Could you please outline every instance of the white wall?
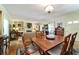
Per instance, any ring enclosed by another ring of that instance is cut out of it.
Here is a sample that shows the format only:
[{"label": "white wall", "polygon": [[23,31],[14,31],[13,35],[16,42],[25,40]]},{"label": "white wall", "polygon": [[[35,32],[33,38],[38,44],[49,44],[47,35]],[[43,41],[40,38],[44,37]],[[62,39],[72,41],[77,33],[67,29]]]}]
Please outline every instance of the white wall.
[{"label": "white wall", "polygon": [[[79,21],[79,11],[75,11],[77,12],[72,12],[67,14],[60,17],[54,18],[55,21],[55,25],[56,27],[58,22],[62,22],[63,24],[64,29],[65,27],[65,35],[70,34],[68,33],[73,33],[78,32],[77,39],[75,40],[79,41],[79,23],[75,24],[74,23],[72,24],[68,24],[69,21],[73,21],[72,22],[76,20]],[[50,22],[46,21],[41,21],[43,22],[39,21],[41,22],[33,21],[27,21],[26,22],[39,23],[40,23],[41,27],[40,27],[42,31],[42,28],[43,24],[48,23]],[[50,23],[54,23],[53,21]],[[25,23],[25,20],[23,20],[24,21]],[[52,19],[53,19],[53,18],[52,17]]]},{"label": "white wall", "polygon": [[70,34],[68,33],[73,33],[78,32],[78,34],[76,40],[77,41],[79,41],[79,23],[75,23],[69,24],[67,23],[71,21],[71,22],[75,21],[79,21],[79,12],[77,11],[75,12],[74,12],[64,15],[63,16],[58,18],[59,19],[55,19],[58,20],[55,22],[62,22],[63,24],[64,29],[65,27],[65,35]]}]

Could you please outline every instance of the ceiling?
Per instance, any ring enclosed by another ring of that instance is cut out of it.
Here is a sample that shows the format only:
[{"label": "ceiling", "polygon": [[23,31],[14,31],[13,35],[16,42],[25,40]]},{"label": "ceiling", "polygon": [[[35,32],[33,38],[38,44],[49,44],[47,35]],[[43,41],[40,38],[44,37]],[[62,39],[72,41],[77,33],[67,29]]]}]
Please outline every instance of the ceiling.
[{"label": "ceiling", "polygon": [[4,7],[13,19],[22,19],[34,21],[47,21],[51,19],[51,18],[55,18],[67,15],[67,14],[72,13],[79,10],[79,5],[77,4],[58,4],[54,5],[56,4],[52,5],[54,8],[53,12],[49,14],[46,12],[45,11],[45,7],[47,7],[40,4],[3,4],[2,6]]}]

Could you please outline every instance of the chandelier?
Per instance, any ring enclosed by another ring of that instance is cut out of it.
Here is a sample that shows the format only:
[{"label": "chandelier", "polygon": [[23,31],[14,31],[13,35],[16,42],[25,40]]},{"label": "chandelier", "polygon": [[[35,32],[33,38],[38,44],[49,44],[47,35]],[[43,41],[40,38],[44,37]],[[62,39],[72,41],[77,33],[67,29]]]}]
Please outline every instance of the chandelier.
[{"label": "chandelier", "polygon": [[51,13],[54,9],[55,8],[51,5],[47,5],[45,8],[45,11],[49,13]]}]

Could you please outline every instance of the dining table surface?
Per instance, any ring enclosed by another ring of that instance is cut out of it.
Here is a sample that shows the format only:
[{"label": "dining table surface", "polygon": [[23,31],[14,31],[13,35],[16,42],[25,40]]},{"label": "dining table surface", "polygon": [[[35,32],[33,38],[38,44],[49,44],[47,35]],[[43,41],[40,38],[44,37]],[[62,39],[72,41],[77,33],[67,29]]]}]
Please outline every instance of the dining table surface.
[{"label": "dining table surface", "polygon": [[46,38],[47,37],[39,38],[33,37],[32,40],[33,42],[45,52],[51,49],[52,49],[58,45],[64,42],[64,37],[62,36],[57,36],[57,34],[54,38],[54,39],[51,40]]}]

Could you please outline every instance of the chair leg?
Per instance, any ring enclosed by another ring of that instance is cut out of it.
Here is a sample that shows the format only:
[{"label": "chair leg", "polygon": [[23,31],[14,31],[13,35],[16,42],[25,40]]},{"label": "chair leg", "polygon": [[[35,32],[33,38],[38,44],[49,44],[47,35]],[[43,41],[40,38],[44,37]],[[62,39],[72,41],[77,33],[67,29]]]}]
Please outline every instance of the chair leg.
[{"label": "chair leg", "polygon": [[44,51],[40,49],[39,52],[41,55],[51,55],[49,53],[45,52]]},{"label": "chair leg", "polygon": [[33,41],[31,42],[33,46],[35,46],[34,42]]},{"label": "chair leg", "polygon": [[71,55],[73,55],[73,52],[71,50]]},{"label": "chair leg", "polygon": [[38,48],[40,55],[45,55],[45,54],[42,49],[41,50],[38,46]]},{"label": "chair leg", "polygon": [[44,52],[44,55],[51,55],[47,52]]},{"label": "chair leg", "polygon": [[39,51],[40,55],[43,55],[43,52],[40,48]]}]

